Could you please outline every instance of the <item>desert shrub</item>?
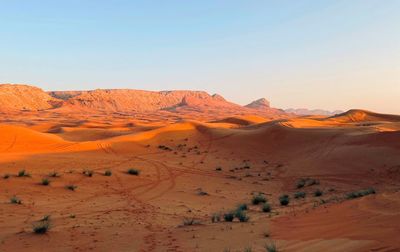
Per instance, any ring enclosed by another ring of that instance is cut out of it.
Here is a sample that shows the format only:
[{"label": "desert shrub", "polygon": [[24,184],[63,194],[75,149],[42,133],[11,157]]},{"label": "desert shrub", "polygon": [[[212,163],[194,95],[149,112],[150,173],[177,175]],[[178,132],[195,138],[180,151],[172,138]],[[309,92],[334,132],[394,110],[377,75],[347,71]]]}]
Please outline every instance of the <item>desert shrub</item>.
[{"label": "desert shrub", "polygon": [[8,174],[4,174],[3,177],[3,179],[7,179],[11,176]]},{"label": "desert shrub", "polygon": [[19,177],[30,177],[30,174],[28,173],[24,170],[20,170],[17,175]]},{"label": "desert shrub", "polygon": [[50,184],[50,180],[48,178],[44,178],[41,180],[41,184],[45,186],[48,186]]},{"label": "desert shrub", "polygon": [[313,179],[307,179],[307,186],[318,185],[320,184],[319,180]]},{"label": "desert shrub", "polygon": [[297,192],[294,194],[294,198],[298,199],[301,198],[305,198],[306,194],[305,192]]},{"label": "desert shrub", "polygon": [[275,242],[272,242],[265,245],[265,247],[266,251],[269,252],[277,252],[278,250],[276,245]]},{"label": "desert shrub", "polygon": [[252,252],[253,251],[251,246],[244,248],[244,252]]},{"label": "desert shrub", "polygon": [[50,177],[60,177],[60,174],[55,171],[51,172],[47,175]]},{"label": "desert shrub", "polygon": [[20,200],[17,196],[14,196],[10,198],[10,203],[13,204],[22,204],[21,198]]},{"label": "desert shrub", "polygon": [[104,176],[111,176],[112,175],[112,171],[111,170],[107,170],[104,172]]},{"label": "desert shrub", "polygon": [[131,175],[136,175],[137,177],[140,173],[140,171],[136,169],[130,168],[132,169],[130,169],[126,172]]},{"label": "desert shrub", "polygon": [[352,199],[361,197],[371,194],[375,194],[376,192],[374,188],[367,188],[367,189],[351,192],[346,194],[346,198],[348,199]]},{"label": "desert shrub", "polygon": [[200,221],[196,220],[193,218],[184,218],[183,223],[184,226],[188,226],[201,224],[200,223]]},{"label": "desert shrub", "polygon": [[236,217],[238,218],[240,222],[246,222],[250,219],[246,212],[244,211],[236,211],[235,216]]},{"label": "desert shrub", "polygon": [[218,167],[214,170],[218,171],[222,171],[222,168],[220,167]]},{"label": "desert shrub", "polygon": [[211,219],[212,223],[215,223],[220,222],[220,214],[218,213],[214,213],[213,215],[212,213]]},{"label": "desert shrub", "polygon": [[306,180],[302,178],[303,179],[299,179],[297,182],[296,186],[298,189],[304,187],[306,183]]},{"label": "desert shrub", "polygon": [[51,225],[50,220],[50,216],[45,216],[44,218],[33,224],[33,232],[37,234],[44,234],[49,230]]},{"label": "desert shrub", "polygon": [[258,205],[260,203],[265,203],[267,201],[264,195],[260,194],[253,196],[252,200],[252,204],[254,205]]},{"label": "desert shrub", "polygon": [[248,210],[248,207],[246,203],[242,203],[237,206],[237,210],[241,211],[246,210]]},{"label": "desert shrub", "polygon": [[201,188],[197,191],[197,195],[204,196],[210,195],[205,191],[204,192]]},{"label": "desert shrub", "polygon": [[70,184],[72,185],[66,185],[65,188],[72,191],[75,191],[77,187],[78,186],[74,185]]},{"label": "desert shrub", "polygon": [[82,173],[84,173],[82,174],[88,177],[92,177],[94,173],[92,170],[85,169]]},{"label": "desert shrub", "polygon": [[322,196],[323,192],[319,189],[318,189],[314,192],[314,196],[317,197],[318,197]]},{"label": "desert shrub", "polygon": [[265,212],[270,212],[271,211],[271,207],[269,203],[268,204],[267,202],[263,204],[262,207],[262,211]]},{"label": "desert shrub", "polygon": [[285,194],[286,195],[281,195],[279,198],[280,204],[283,206],[285,206],[289,204],[289,196]]},{"label": "desert shrub", "polygon": [[173,150],[169,147],[164,145],[159,145],[158,148],[164,150],[168,151],[172,151]]},{"label": "desert shrub", "polygon": [[227,212],[229,213],[225,213],[224,216],[223,215],[225,221],[228,222],[232,222],[235,216],[235,213],[231,212]]}]

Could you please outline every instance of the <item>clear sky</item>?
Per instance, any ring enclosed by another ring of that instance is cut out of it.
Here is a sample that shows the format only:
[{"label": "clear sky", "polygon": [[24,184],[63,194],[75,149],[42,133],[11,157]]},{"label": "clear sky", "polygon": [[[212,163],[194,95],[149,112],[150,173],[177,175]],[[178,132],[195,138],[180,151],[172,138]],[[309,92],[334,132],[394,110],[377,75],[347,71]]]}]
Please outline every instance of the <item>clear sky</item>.
[{"label": "clear sky", "polygon": [[400,114],[400,0],[266,0],[262,1],[244,0],[200,0],[196,1],[176,0],[142,1],[120,0],[0,0],[0,83],[29,83],[47,90],[67,90],[105,88],[129,88],[153,90],[187,89],[204,90],[210,93],[217,93],[241,105],[261,97],[269,99],[274,107],[338,109],[361,108],[382,112]]}]

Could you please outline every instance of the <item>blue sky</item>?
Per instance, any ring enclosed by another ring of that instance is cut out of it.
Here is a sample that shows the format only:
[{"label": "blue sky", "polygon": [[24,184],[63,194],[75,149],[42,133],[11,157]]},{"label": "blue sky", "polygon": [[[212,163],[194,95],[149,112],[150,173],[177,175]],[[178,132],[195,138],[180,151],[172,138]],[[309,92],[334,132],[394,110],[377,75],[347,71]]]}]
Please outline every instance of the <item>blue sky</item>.
[{"label": "blue sky", "polygon": [[332,0],[220,1],[216,0],[190,1],[162,1],[84,0],[52,1],[20,0],[6,1],[0,0],[0,83],[29,83],[47,90],[67,90],[105,88],[129,88],[153,90],[188,89],[203,90],[221,95],[240,104],[244,104],[261,97],[269,99],[273,106],[282,108],[301,107],[331,109],[363,108],[381,112],[400,113],[400,0]]}]

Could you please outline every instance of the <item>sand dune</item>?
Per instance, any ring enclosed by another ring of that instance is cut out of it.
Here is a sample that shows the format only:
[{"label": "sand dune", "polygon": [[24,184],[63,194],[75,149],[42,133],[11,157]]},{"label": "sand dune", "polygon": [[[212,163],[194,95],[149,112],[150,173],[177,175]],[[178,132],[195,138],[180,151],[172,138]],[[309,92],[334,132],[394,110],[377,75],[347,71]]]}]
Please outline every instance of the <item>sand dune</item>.
[{"label": "sand dune", "polygon": [[355,110],[350,110],[344,113],[333,116],[328,119],[333,120],[340,122],[374,122],[384,121],[395,122],[399,122],[400,120],[400,116],[396,115],[382,114],[372,112],[364,110],[360,110],[354,109]]}]

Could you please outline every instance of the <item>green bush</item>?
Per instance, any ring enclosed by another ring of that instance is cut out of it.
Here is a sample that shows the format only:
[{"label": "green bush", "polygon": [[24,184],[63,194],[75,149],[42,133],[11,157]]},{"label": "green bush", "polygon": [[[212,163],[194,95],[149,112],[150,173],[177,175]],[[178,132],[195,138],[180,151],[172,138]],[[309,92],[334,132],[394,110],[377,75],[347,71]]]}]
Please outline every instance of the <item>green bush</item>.
[{"label": "green bush", "polygon": [[314,192],[314,196],[317,197],[319,197],[323,195],[323,192],[319,189],[318,189]]},{"label": "green bush", "polygon": [[247,204],[243,203],[242,203],[237,206],[237,210],[241,211],[246,210],[248,210],[248,208]]},{"label": "green bush", "polygon": [[41,180],[41,184],[45,186],[48,186],[50,184],[50,180],[46,178],[44,178]]},{"label": "green bush", "polygon": [[271,212],[271,207],[269,203],[264,203],[262,206],[262,211],[265,212]]},{"label": "green bush", "polygon": [[84,175],[88,177],[92,177],[94,173],[92,170],[89,170],[87,169],[82,172],[83,174]]},{"label": "green bush", "polygon": [[318,185],[320,184],[319,180],[313,179],[308,179],[307,182],[307,186]]},{"label": "green bush", "polygon": [[51,225],[50,226],[50,221],[49,216],[47,216],[41,220],[37,222],[33,225],[33,232],[37,234],[44,234],[49,230]]},{"label": "green bush", "polygon": [[277,252],[278,250],[276,245],[275,242],[272,242],[265,245],[265,247],[266,251],[269,252]]},{"label": "green bush", "polygon": [[30,174],[28,173],[24,170],[20,170],[17,175],[17,177],[30,177]]},{"label": "green bush", "polygon": [[254,205],[258,205],[260,203],[265,203],[267,201],[264,195],[260,194],[253,196],[252,200],[252,204]]},{"label": "green bush", "polygon": [[236,217],[238,218],[240,222],[247,222],[249,220],[249,216],[247,215],[245,211],[236,211],[235,216]]},{"label": "green bush", "polygon": [[280,203],[282,206],[286,206],[288,205],[290,200],[289,201],[289,196],[285,194],[286,195],[281,195],[279,198]]},{"label": "green bush", "polygon": [[224,216],[224,220],[227,222],[232,222],[235,216],[236,215],[232,212],[227,212],[229,213],[225,213]]},{"label": "green bush", "polygon": [[65,188],[72,191],[75,191],[77,187],[78,186],[74,185],[70,184],[72,185],[66,185]]},{"label": "green bush", "polygon": [[367,189],[351,192],[346,194],[346,198],[348,199],[352,199],[361,197],[371,194],[375,194],[376,192],[374,188],[367,188]]},{"label": "green bush", "polygon": [[302,178],[303,179],[299,179],[296,186],[298,189],[304,187],[306,183],[306,180]]},{"label": "green bush", "polygon": [[244,252],[252,252],[253,251],[251,246],[244,248]]},{"label": "green bush", "polygon": [[14,196],[10,198],[10,203],[13,204],[22,204],[22,201],[16,196]]},{"label": "green bush", "polygon": [[298,199],[301,198],[305,198],[306,194],[305,192],[297,192],[294,194],[294,198]]},{"label": "green bush", "polygon": [[130,168],[127,172],[128,174],[138,176],[140,173],[140,171],[136,169],[131,168],[131,170]]}]

